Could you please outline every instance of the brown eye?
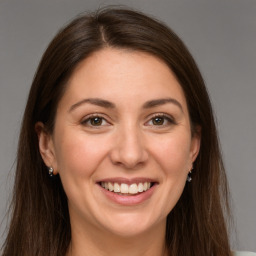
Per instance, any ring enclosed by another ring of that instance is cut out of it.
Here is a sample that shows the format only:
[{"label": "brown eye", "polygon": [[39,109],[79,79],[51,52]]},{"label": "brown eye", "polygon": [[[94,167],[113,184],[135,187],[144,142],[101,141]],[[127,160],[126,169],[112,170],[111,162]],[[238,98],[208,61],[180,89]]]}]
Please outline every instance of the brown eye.
[{"label": "brown eye", "polygon": [[92,117],[94,118],[90,118],[89,123],[90,121],[90,125],[94,126],[98,126],[102,125],[103,119],[104,118],[98,117]]},{"label": "brown eye", "polygon": [[147,126],[155,127],[161,128],[168,127],[176,124],[175,120],[170,116],[165,114],[159,114],[161,113],[154,115],[149,121],[144,124]]},{"label": "brown eye", "polygon": [[105,118],[97,114],[90,114],[92,115],[88,115],[87,118],[81,121],[81,125],[82,125],[89,128],[99,128],[107,126],[111,125],[110,124]]},{"label": "brown eye", "polygon": [[153,126],[154,125],[163,125],[165,120],[165,118],[163,117],[156,117],[152,119]]}]

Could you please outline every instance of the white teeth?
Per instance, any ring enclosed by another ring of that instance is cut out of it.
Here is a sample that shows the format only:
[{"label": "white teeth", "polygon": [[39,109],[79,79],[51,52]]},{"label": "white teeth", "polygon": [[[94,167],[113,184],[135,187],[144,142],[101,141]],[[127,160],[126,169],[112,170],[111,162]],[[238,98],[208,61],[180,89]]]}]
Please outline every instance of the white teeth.
[{"label": "white teeth", "polygon": [[119,184],[115,182],[114,184],[110,182],[102,182],[101,185],[104,188],[112,192],[126,194],[136,194],[141,193],[148,190],[151,186],[151,184],[150,182],[138,183],[139,184],[134,183],[130,185],[123,183],[122,182],[120,186]]},{"label": "white teeth", "polygon": [[137,194],[138,192],[138,188],[137,184],[131,184],[129,187],[129,194]]},{"label": "white teeth", "polygon": [[138,186],[138,192],[143,192],[144,188],[143,184],[141,183],[139,183]]},{"label": "white teeth", "polygon": [[126,184],[122,183],[121,186],[121,193],[128,193],[129,191],[129,186]]},{"label": "white teeth", "polygon": [[121,192],[120,189],[120,187],[118,183],[114,183],[114,192],[118,193]]},{"label": "white teeth", "polygon": [[143,190],[146,191],[148,187],[147,183],[146,181],[143,185]]},{"label": "white teeth", "polygon": [[108,182],[108,190],[110,191],[114,191],[114,187],[112,183]]}]

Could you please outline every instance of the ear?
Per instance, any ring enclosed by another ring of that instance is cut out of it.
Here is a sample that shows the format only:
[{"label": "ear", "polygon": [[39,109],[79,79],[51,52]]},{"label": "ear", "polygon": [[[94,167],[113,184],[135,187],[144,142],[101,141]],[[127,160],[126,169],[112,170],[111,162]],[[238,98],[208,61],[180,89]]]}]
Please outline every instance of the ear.
[{"label": "ear", "polygon": [[42,158],[44,162],[47,167],[52,167],[55,171],[54,170],[54,175],[58,174],[57,173],[56,171],[57,169],[57,164],[55,155],[55,151],[53,141],[52,135],[48,133],[43,123],[41,122],[37,122],[35,126],[35,128],[38,138],[39,145],[39,150]]},{"label": "ear", "polygon": [[193,163],[196,159],[200,150],[201,138],[201,127],[199,126],[197,126],[194,131],[192,135],[191,143],[190,152],[191,163],[193,164]]}]

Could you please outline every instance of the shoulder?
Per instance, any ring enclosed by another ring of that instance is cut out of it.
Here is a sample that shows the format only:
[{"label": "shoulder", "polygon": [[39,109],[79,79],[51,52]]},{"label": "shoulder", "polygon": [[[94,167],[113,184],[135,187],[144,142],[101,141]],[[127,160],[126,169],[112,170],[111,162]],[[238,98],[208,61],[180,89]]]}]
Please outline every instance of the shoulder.
[{"label": "shoulder", "polygon": [[238,252],[233,252],[233,256],[256,256],[256,253],[252,252],[248,252],[242,251],[244,252],[240,251],[241,252],[236,251]]}]

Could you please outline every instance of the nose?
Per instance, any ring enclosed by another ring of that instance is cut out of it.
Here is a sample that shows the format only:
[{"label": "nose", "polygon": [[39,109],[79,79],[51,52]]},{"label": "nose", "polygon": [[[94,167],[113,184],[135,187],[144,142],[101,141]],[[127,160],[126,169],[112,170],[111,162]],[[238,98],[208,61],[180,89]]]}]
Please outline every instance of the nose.
[{"label": "nose", "polygon": [[113,139],[113,144],[112,149],[110,153],[110,158],[113,164],[122,166],[127,169],[135,169],[139,166],[145,164],[148,159],[148,153],[146,149],[143,137],[139,130],[134,127],[130,127],[120,128],[120,129],[117,133]]}]

